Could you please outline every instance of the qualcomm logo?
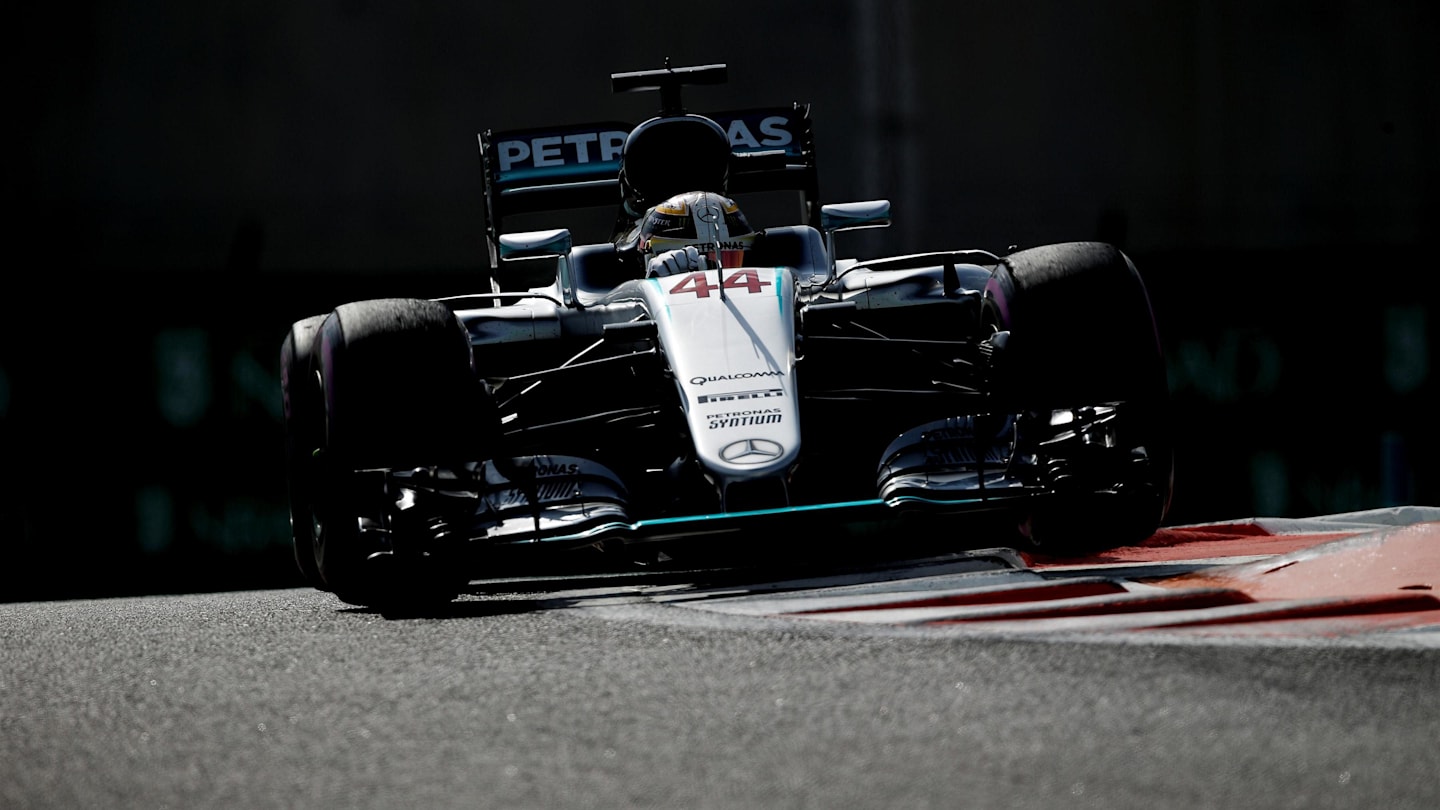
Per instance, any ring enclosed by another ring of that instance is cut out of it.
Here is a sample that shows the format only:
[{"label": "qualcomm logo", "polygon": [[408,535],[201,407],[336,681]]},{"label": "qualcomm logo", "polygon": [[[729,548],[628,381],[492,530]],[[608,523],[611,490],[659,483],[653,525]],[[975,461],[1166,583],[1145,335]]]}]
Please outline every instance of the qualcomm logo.
[{"label": "qualcomm logo", "polygon": [[746,372],[715,376],[700,376],[692,377],[689,381],[691,385],[703,385],[708,383],[758,378],[779,377],[784,374],[779,369],[755,372]]},{"label": "qualcomm logo", "polygon": [[765,439],[745,439],[726,445],[721,451],[721,458],[725,461],[733,464],[742,465],[762,464],[776,459],[782,456],[784,452],[783,446],[776,442]]}]

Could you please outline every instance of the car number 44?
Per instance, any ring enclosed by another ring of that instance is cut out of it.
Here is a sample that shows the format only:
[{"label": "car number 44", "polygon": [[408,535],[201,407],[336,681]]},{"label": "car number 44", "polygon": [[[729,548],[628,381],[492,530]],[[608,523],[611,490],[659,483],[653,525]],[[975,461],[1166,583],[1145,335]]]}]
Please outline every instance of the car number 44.
[{"label": "car number 44", "polygon": [[[727,290],[742,290],[749,294],[760,294],[765,287],[772,286],[772,282],[761,279],[756,269],[741,269],[726,277],[719,286]],[[717,287],[703,271],[685,275],[668,291],[672,294],[694,293],[698,298],[708,298]]]}]

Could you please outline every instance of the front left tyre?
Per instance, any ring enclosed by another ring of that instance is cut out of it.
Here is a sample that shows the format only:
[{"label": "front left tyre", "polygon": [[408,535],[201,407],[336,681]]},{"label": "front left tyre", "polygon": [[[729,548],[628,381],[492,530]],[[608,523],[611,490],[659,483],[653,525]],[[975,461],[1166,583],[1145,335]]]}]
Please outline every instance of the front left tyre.
[{"label": "front left tyre", "polygon": [[1169,392],[1161,343],[1146,287],[1131,259],[1111,244],[1076,241],[1032,248],[1006,255],[986,291],[984,319],[991,328],[1008,332],[1000,388],[1006,404],[1015,412],[1115,401],[1124,402],[1123,445],[1144,448],[1144,459],[1126,487],[1117,492],[1058,492],[1050,505],[1025,517],[1024,532],[1042,547],[1058,553],[1082,552],[1139,542],[1150,536],[1165,518],[1173,490],[1174,452],[1169,417]]}]

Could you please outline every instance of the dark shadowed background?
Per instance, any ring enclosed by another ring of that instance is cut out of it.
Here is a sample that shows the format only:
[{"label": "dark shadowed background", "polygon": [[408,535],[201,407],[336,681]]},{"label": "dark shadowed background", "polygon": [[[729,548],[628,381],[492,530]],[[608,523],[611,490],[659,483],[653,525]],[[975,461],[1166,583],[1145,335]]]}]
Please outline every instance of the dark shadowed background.
[{"label": "dark shadowed background", "polygon": [[478,131],[650,116],[654,97],[610,94],[610,72],[726,61],[730,83],[686,94],[692,110],[811,102],[825,201],[890,198],[897,224],[846,243],[859,255],[952,247],[991,249],[1095,238],[1130,252],[1148,283],[1165,345],[1180,432],[1173,524],[1258,515],[1299,516],[1406,503],[1440,504],[1435,427],[1437,314],[1429,233],[1437,222],[1437,11],[1421,0],[1267,2],[804,0],[743,5],[610,2],[371,3],[366,0],[228,3],[118,2],[25,6],[11,12],[6,169],[9,255],[0,318],[0,531],[6,552],[0,600],[300,584],[290,559],[281,450],[278,348],[289,322],[360,297],[470,292],[486,270]]}]

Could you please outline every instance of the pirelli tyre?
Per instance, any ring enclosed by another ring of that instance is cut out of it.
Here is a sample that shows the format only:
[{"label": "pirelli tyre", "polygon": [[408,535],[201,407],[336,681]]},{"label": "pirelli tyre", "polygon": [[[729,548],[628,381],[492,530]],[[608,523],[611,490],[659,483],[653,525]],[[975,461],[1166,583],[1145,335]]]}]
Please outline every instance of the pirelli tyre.
[{"label": "pirelli tyre", "polygon": [[1173,488],[1173,440],[1170,433],[1167,378],[1162,349],[1148,293],[1134,262],[1115,246],[1097,242],[1072,242],[1026,249],[1005,256],[986,286],[983,318],[992,329],[1009,331],[997,377],[997,390],[1006,407],[1015,410],[1058,408],[1110,401],[1126,402],[1126,443],[1144,447],[1146,457],[1138,480],[1121,492],[1066,493],[1020,517],[1024,533],[1040,547],[1057,553],[1123,545],[1145,539],[1164,521]]},{"label": "pirelli tyre", "polygon": [[[344,304],[322,320],[314,350],[324,417],[313,502],[315,564],[324,585],[346,603],[380,608],[449,601],[465,583],[439,561],[427,561],[384,546],[384,533],[363,528],[382,528],[387,504],[375,475],[364,470],[456,464],[479,458],[490,433],[486,420],[495,414],[474,372],[469,338],[448,308],[437,302],[414,299],[379,299]],[[370,559],[379,551],[386,564]]]},{"label": "pirelli tyre", "polygon": [[295,561],[305,583],[320,589],[326,589],[316,563],[311,503],[315,482],[314,451],[321,446],[324,426],[323,404],[313,362],[313,346],[324,315],[316,315],[293,323],[283,341],[280,356],[280,373],[283,405],[285,466],[287,474],[290,522]]}]

